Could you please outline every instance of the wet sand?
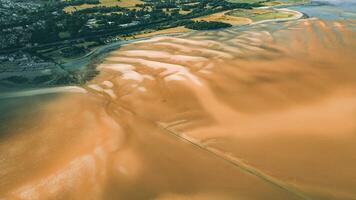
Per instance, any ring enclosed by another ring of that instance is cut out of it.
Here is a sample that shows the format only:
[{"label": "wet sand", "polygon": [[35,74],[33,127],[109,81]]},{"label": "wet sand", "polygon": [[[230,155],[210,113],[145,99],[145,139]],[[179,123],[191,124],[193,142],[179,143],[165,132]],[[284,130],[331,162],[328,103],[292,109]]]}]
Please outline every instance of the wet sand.
[{"label": "wet sand", "polygon": [[239,28],[204,32],[192,32],[179,37],[158,37],[126,45],[110,54],[97,68],[101,73],[83,88],[85,93],[65,93],[39,107],[35,107],[36,112],[25,114],[18,126],[8,130],[11,136],[3,138],[0,143],[0,199],[153,199],[157,200],[198,199],[356,199],[356,145],[356,71],[355,64],[356,41],[352,22],[309,19],[282,23],[258,24],[245,31]]}]

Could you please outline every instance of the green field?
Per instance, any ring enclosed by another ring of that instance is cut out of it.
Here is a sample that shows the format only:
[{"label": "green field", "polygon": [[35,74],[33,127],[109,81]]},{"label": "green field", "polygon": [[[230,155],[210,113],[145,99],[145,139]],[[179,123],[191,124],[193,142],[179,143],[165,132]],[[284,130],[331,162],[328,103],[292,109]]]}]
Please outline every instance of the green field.
[{"label": "green field", "polygon": [[64,9],[65,12],[74,12],[74,11],[83,9],[95,7],[100,6],[111,7],[116,6],[128,8],[134,8],[137,4],[141,4],[145,3],[139,0],[119,0],[121,1],[115,0],[100,0],[100,4],[99,5],[95,5],[85,4],[77,6],[69,6]]},{"label": "green field", "polygon": [[256,3],[261,2],[266,0],[228,0],[229,2],[234,3]]},{"label": "green field", "polygon": [[305,3],[310,1],[308,0],[272,0],[268,1],[264,0],[226,0],[233,3],[255,3],[264,2],[263,4],[267,6],[270,6],[284,4],[288,4]]},{"label": "green field", "polygon": [[293,13],[284,11],[280,11],[272,9],[253,9],[249,10],[245,9],[237,9],[239,10],[234,10],[227,13],[227,15],[233,16],[236,17],[243,17],[251,19],[254,22],[265,20],[275,19],[279,19],[288,18],[293,16]]}]

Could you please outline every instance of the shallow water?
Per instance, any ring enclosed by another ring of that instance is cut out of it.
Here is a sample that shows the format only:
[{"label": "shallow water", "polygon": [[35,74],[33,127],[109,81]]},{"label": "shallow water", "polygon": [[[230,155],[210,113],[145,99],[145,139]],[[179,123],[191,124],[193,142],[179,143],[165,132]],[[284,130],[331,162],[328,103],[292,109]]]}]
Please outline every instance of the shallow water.
[{"label": "shallow water", "polygon": [[356,20],[356,2],[352,0],[320,0],[318,1],[311,1],[311,3],[306,5],[296,6],[291,6],[290,8],[294,10],[297,10],[306,14],[311,17],[316,17],[320,19],[327,20]]},{"label": "shallow water", "polygon": [[[262,24],[246,27],[204,32],[194,32],[175,37],[164,36],[128,44],[109,54],[98,68],[100,74],[92,81],[73,93],[65,93],[47,99],[39,103],[43,95],[26,97],[21,93],[11,96],[28,100],[7,99],[7,111],[18,107],[11,116],[2,118],[1,130],[0,151],[0,199],[178,199],[356,199],[356,175],[356,137],[356,62],[354,56],[356,51],[355,22],[351,20],[327,19],[320,20],[315,18],[287,22]],[[0,99],[5,106],[5,99]]]}]

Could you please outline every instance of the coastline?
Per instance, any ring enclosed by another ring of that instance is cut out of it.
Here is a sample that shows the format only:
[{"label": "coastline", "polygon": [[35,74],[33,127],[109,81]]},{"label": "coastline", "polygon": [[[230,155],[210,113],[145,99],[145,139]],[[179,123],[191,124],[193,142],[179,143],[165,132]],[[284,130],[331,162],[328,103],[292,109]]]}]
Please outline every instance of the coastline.
[{"label": "coastline", "polygon": [[281,22],[297,20],[303,18],[304,14],[298,11],[286,8],[273,8],[276,10],[280,11],[284,11],[294,13],[294,16],[287,18],[281,18],[265,20],[260,21],[256,22],[254,22],[248,25],[253,25],[265,23],[274,22]]},{"label": "coastline", "polygon": [[[9,92],[0,92],[0,95],[9,98],[18,97],[14,94],[20,94],[29,91],[41,90],[42,91],[50,91],[50,93],[57,92],[67,92],[67,90],[57,89],[55,88],[75,87],[82,88],[81,86],[87,84],[91,79],[95,78],[96,74],[101,71],[96,68],[108,54],[113,51],[125,45],[135,42],[144,40],[148,40],[155,37],[168,36],[177,36],[188,33],[194,32],[197,30],[193,30],[177,27],[169,29],[165,29],[153,32],[141,34],[123,40],[97,47],[85,55],[76,59],[70,61],[64,64],[63,65],[64,69],[69,71],[82,70],[85,82],[83,83],[53,86],[41,87],[30,87],[24,90],[16,90]],[[292,17],[286,18],[282,18],[263,20],[254,22],[250,19],[249,23],[245,23],[238,25],[233,25],[233,28],[250,26],[267,23],[274,22],[284,22],[296,20],[303,18],[304,14],[298,11],[286,8],[292,5],[285,5],[283,6],[276,6],[279,8],[274,8],[275,6],[261,7],[260,9],[268,9],[272,8],[276,10],[281,11],[290,12],[294,14]],[[38,95],[45,94],[42,92],[36,93],[35,91],[34,95]]]}]

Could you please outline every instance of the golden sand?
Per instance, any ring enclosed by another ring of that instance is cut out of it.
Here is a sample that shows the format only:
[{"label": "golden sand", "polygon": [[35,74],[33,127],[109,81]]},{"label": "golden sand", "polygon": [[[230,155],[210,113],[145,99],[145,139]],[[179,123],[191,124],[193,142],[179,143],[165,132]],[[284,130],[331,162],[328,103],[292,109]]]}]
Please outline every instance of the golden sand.
[{"label": "golden sand", "polygon": [[14,128],[11,136],[0,141],[0,199],[153,199],[157,200],[206,199],[356,199],[356,145],[356,89],[355,36],[348,24],[315,20],[300,20],[282,24],[257,25],[246,31],[235,29],[188,33],[180,37],[159,37],[129,44],[110,54],[98,68],[102,73],[84,87],[87,93],[65,94],[37,108],[36,115],[25,115],[19,125],[21,129]]}]

